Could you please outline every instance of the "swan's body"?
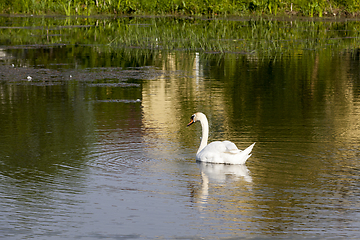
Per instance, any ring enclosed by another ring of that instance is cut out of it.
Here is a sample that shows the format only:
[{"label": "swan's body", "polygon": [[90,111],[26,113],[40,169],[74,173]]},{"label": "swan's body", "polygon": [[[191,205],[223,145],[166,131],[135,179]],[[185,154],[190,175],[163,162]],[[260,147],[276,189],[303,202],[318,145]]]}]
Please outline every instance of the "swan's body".
[{"label": "swan's body", "polygon": [[233,142],[227,141],[217,141],[207,144],[209,131],[208,121],[206,117],[203,113],[198,112],[191,116],[191,120],[188,126],[197,121],[200,121],[202,128],[202,136],[200,145],[196,155],[196,161],[215,163],[230,164],[245,164],[246,160],[251,156],[251,152],[255,143],[251,145],[243,151],[239,150]]}]

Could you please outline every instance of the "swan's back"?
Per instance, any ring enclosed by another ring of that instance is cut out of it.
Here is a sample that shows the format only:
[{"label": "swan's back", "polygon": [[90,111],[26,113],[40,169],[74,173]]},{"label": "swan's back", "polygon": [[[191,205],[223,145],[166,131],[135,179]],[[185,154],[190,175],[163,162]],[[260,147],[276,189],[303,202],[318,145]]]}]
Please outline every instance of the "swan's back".
[{"label": "swan's back", "polygon": [[209,144],[199,152],[196,156],[197,161],[214,163],[231,164],[245,164],[246,160],[251,156],[252,147],[253,149],[255,142],[243,151],[239,150],[233,142],[227,141],[219,142],[221,141],[216,141]]}]

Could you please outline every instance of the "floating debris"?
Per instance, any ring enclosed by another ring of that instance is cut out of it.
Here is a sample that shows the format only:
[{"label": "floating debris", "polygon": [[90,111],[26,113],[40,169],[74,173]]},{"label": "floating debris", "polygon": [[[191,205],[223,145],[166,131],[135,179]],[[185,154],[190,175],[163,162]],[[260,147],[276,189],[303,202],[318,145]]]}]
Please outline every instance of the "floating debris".
[{"label": "floating debris", "polygon": [[98,102],[105,103],[103,102],[115,103],[137,103],[142,101],[139,99],[134,100],[130,99],[129,100],[127,99],[108,99],[106,100],[99,100],[95,101]]},{"label": "floating debris", "polygon": [[0,69],[1,81],[14,82],[28,80],[26,81],[47,82],[49,81],[54,82],[65,82],[69,80],[73,80],[81,82],[87,82],[86,86],[95,87],[141,87],[141,84],[133,82],[139,80],[151,80],[156,79],[160,76],[164,78],[175,75],[183,75],[183,72],[175,72],[159,70],[151,67],[142,67],[123,69],[119,67],[110,67],[87,69],[66,70],[66,69],[57,70],[44,68],[22,67],[24,66],[14,64],[14,66],[9,64],[10,65],[0,65]]},{"label": "floating debris", "polygon": [[88,86],[93,87],[140,87],[140,84],[132,83],[128,83],[122,82],[120,83],[98,83],[88,84]]}]

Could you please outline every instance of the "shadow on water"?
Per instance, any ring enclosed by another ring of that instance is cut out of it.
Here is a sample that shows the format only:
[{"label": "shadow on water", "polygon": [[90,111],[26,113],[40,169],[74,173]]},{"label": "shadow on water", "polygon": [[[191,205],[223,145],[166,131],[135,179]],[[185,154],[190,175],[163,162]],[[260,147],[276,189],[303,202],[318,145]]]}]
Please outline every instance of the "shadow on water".
[{"label": "shadow on water", "polygon": [[93,129],[92,117],[91,113],[87,111],[83,101],[78,101],[84,93],[80,91],[76,92],[78,98],[70,96],[64,89],[68,88],[67,84],[49,85],[35,85],[26,83],[21,85],[15,84],[1,84],[2,91],[1,120],[3,136],[2,154],[7,163],[16,167],[28,167],[40,170],[49,170],[51,165],[63,163],[63,161],[76,165],[76,159],[81,159],[81,156],[85,154],[85,147],[89,140],[94,137],[91,129]]}]

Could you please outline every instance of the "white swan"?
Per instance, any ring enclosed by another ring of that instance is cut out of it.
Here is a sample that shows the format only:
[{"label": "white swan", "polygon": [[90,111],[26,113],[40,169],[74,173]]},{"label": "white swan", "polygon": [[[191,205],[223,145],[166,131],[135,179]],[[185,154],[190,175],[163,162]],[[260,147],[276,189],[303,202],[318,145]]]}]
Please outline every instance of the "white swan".
[{"label": "white swan", "polygon": [[190,123],[186,126],[189,126],[195,122],[200,121],[202,128],[202,136],[200,145],[196,155],[196,161],[215,163],[230,164],[245,164],[246,160],[251,156],[251,152],[255,144],[255,142],[243,151],[239,150],[233,142],[227,141],[220,142],[220,141],[211,142],[210,144],[207,144],[209,131],[208,121],[204,113],[199,112],[192,115]]}]

